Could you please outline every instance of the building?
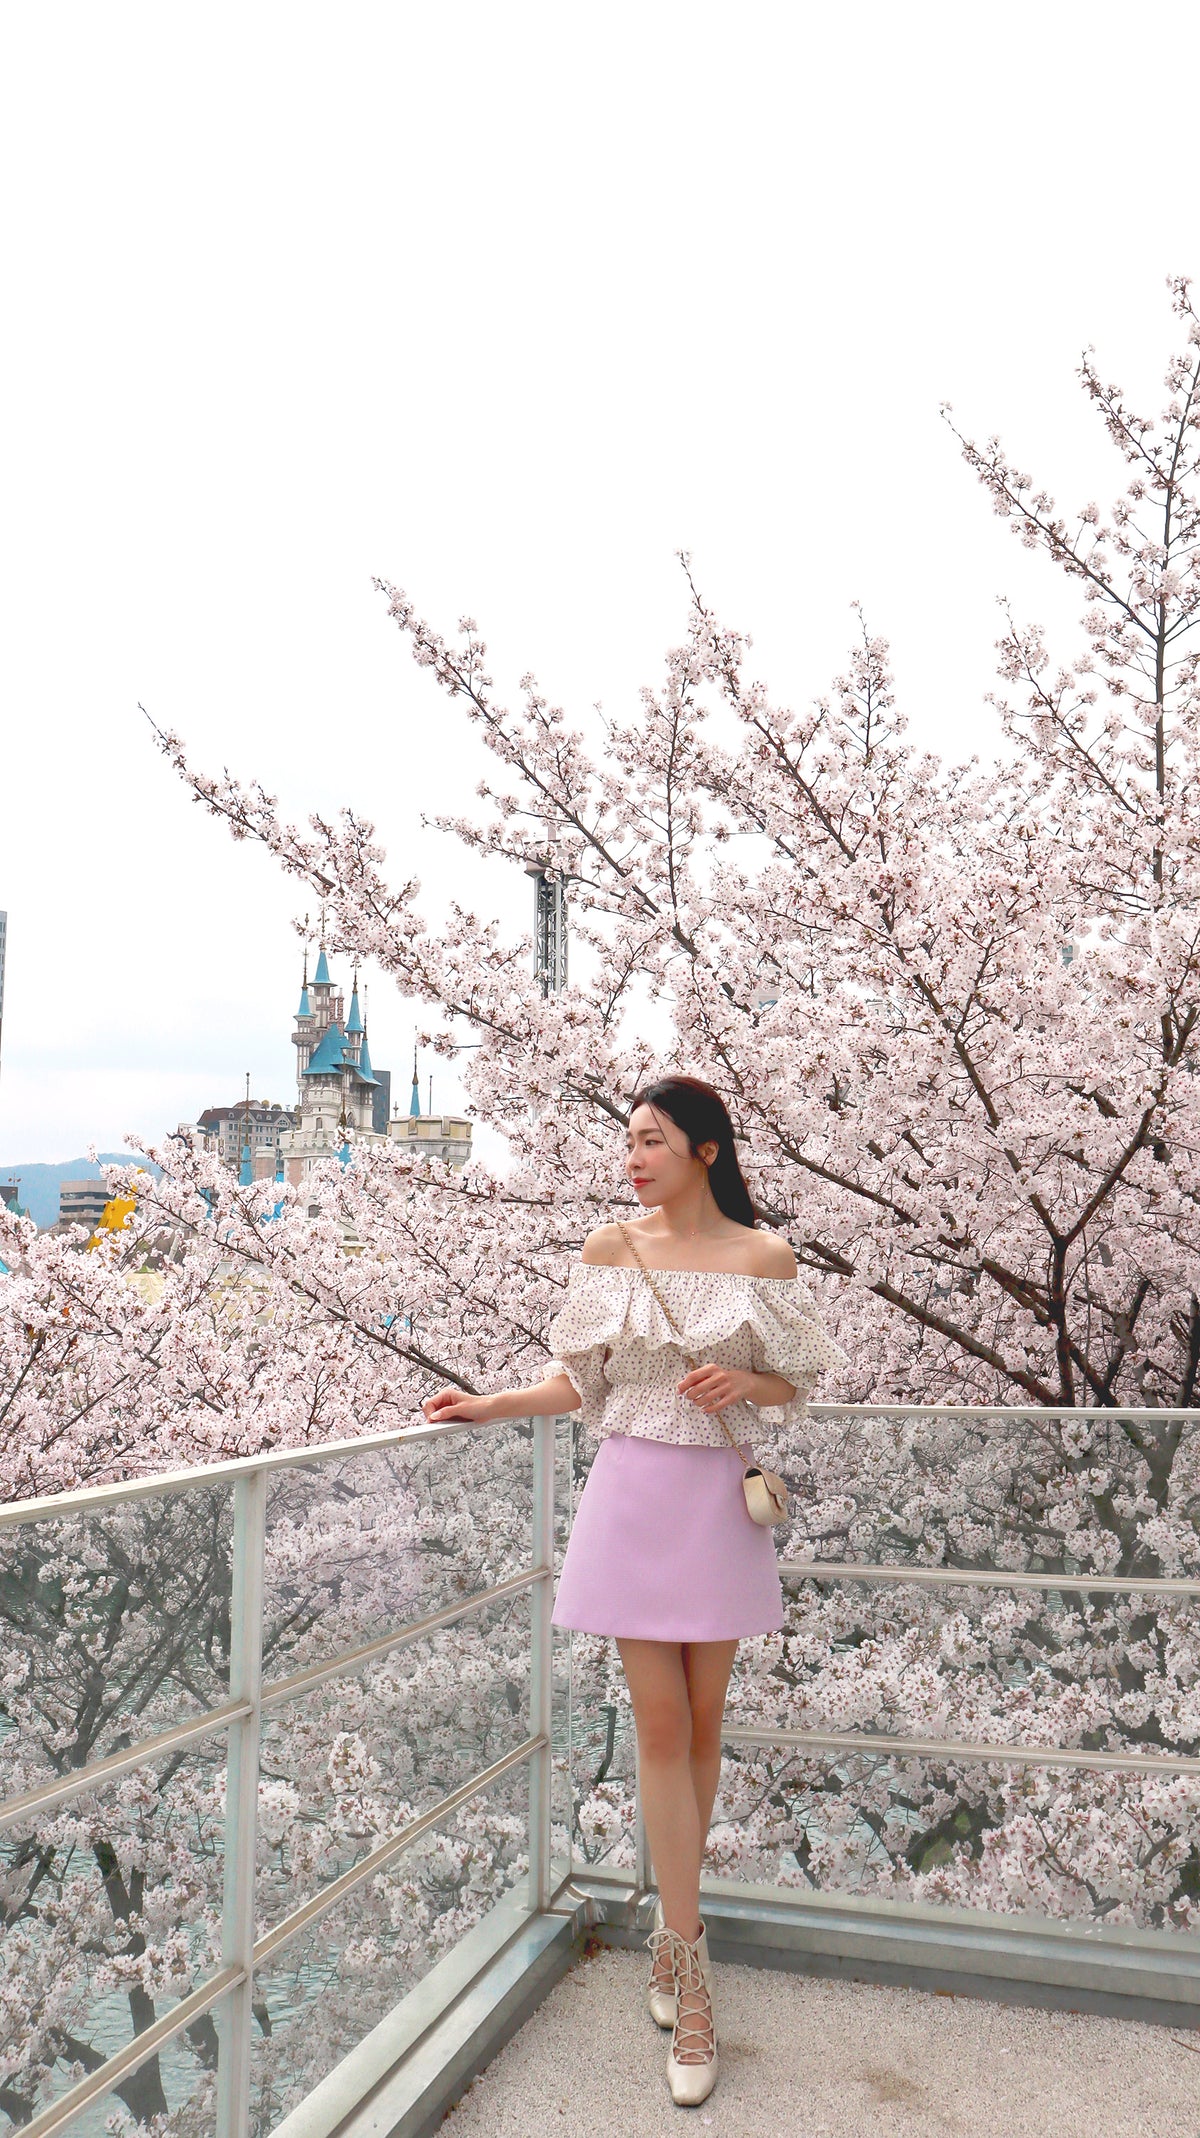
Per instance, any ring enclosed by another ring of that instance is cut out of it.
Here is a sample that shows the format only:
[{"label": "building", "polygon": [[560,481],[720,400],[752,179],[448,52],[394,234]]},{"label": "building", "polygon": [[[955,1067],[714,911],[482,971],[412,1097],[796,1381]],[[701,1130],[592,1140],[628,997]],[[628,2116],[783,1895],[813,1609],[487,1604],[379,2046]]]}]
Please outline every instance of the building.
[{"label": "building", "polygon": [[90,1178],[72,1181],[63,1181],[60,1185],[59,1223],[82,1223],[94,1230],[100,1222],[110,1198],[109,1191],[103,1178]]},{"label": "building", "polygon": [[389,1137],[394,1141],[443,1160],[460,1168],[470,1155],[472,1124],[469,1118],[421,1112],[415,1052],[409,1113],[404,1116],[396,1115],[389,1124]]},{"label": "building", "polygon": [[472,1123],[465,1117],[421,1113],[415,1061],[409,1113],[401,1117],[397,1108],[389,1119],[390,1072],[373,1068],[355,975],[348,1014],[343,994],[332,980],[323,943],[311,985],[305,968],[292,1037],[297,1059],[297,1121],[279,1135],[279,1176],[298,1186],[316,1162],[334,1155],[346,1157],[353,1142],[372,1144],[392,1140],[461,1167],[470,1155]]},{"label": "building", "polygon": [[251,1179],[276,1174],[280,1136],[283,1131],[296,1127],[297,1112],[276,1102],[267,1103],[250,1099],[239,1104],[206,1108],[194,1125],[204,1137],[207,1144],[234,1170],[241,1170],[248,1149]]}]

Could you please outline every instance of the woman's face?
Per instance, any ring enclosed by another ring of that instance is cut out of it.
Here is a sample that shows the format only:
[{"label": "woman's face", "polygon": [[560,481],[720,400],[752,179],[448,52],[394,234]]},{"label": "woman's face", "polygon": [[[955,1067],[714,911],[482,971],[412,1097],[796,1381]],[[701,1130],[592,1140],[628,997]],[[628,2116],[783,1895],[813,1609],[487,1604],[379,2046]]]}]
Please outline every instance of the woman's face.
[{"label": "woman's face", "polygon": [[685,1132],[663,1112],[641,1103],[631,1114],[626,1140],[625,1172],[644,1206],[659,1206],[695,1184],[698,1175],[706,1172],[706,1162],[716,1156],[717,1144],[711,1140],[699,1146],[699,1155],[692,1156]]}]

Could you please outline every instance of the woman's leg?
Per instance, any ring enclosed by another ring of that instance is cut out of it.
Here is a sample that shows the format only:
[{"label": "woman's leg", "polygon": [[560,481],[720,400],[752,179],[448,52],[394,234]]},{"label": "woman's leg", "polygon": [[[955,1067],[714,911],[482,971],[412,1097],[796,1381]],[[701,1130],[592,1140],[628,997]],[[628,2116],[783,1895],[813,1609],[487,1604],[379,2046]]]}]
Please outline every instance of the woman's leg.
[{"label": "woman's leg", "polygon": [[737,1650],[737,1640],[681,1644],[619,1639],[617,1643],[630,1688],[638,1740],[642,1810],[662,1903],[664,1922],[693,1942],[699,1931],[698,1901],[700,1870],[720,1773],[722,1724],[727,1690]]},{"label": "woman's leg", "polygon": [[621,1637],[617,1643],[630,1691],[638,1740],[638,1765],[642,1812],[662,1903],[664,1923],[692,1943],[699,1935],[698,1894],[702,1839],[691,1769],[692,1718],[681,1644]]},{"label": "woman's leg", "polygon": [[702,1862],[720,1774],[723,1719],[728,1686],[736,1654],[737,1640],[683,1644],[682,1656],[692,1718],[690,1765],[697,1806],[700,1838],[700,1857]]},{"label": "woman's leg", "polygon": [[[672,1643],[619,1639],[617,1643],[629,1685],[637,1730],[641,1803],[666,1926],[693,1944],[700,1935],[699,1886],[702,1859],[719,1776],[722,1718],[737,1642]],[[702,1987],[681,1994],[680,2021],[689,2027],[679,2059],[688,2063],[709,2061],[715,2048],[708,1991]],[[654,1970],[665,1989],[672,1977],[666,1951],[660,1951]]]}]

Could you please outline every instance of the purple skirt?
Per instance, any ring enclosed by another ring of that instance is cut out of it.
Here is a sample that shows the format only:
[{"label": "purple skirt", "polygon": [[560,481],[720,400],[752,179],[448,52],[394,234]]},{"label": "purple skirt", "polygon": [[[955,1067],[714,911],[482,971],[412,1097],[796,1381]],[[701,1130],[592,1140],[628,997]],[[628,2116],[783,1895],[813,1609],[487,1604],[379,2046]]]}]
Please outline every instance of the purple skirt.
[{"label": "purple skirt", "polygon": [[617,1434],[602,1438],[577,1508],[557,1590],[552,1623],[592,1634],[680,1642],[730,1640],[779,1630],[785,1621],[773,1530],[751,1520],[742,1489],[744,1462],[731,1447],[686,1446]]}]

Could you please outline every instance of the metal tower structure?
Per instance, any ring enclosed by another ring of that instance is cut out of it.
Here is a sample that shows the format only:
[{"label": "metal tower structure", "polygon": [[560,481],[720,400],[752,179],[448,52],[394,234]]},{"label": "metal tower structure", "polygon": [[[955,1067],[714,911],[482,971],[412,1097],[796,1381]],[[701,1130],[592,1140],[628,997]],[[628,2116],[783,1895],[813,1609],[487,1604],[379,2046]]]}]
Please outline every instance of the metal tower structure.
[{"label": "metal tower structure", "polygon": [[557,840],[553,820],[546,818],[546,854],[542,859],[528,863],[525,872],[533,878],[535,902],[534,935],[534,969],[542,995],[562,989],[567,983],[567,914],[563,873],[555,866],[552,850]]}]

